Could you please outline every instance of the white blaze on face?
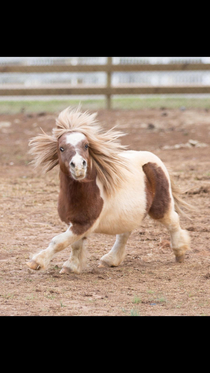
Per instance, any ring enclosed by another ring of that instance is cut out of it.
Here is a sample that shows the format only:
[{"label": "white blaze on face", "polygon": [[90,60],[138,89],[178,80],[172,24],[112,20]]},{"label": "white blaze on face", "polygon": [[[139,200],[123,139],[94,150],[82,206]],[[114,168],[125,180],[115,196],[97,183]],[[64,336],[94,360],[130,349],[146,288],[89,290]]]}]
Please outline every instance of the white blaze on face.
[{"label": "white blaze on face", "polygon": [[67,134],[66,137],[66,144],[70,144],[75,147],[76,147],[77,144],[81,141],[85,139],[85,135],[79,132],[72,132],[74,133]]},{"label": "white blaze on face", "polygon": [[86,163],[83,164],[83,162],[85,162],[84,158],[76,152],[76,155],[72,157],[71,161],[70,162],[70,166],[73,161],[74,166],[73,167],[75,168],[75,172],[81,172],[79,171],[84,170],[84,168],[86,165]]}]

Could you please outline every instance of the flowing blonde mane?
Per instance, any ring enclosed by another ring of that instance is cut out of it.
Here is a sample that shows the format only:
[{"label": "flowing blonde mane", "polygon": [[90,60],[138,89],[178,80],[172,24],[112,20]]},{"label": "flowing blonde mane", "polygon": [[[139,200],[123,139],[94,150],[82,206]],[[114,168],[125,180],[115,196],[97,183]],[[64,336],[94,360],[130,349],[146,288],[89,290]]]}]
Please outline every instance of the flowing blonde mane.
[{"label": "flowing blonde mane", "polygon": [[79,108],[73,109],[69,107],[60,113],[56,121],[56,126],[52,131],[52,136],[48,135],[42,130],[43,133],[30,140],[29,145],[31,148],[29,153],[33,155],[34,159],[32,162],[36,167],[41,166],[43,172],[47,172],[58,164],[57,145],[58,140],[63,134],[71,132],[81,132],[87,137],[89,144],[89,151],[99,179],[102,183],[106,192],[109,194],[115,191],[120,185],[123,179],[122,168],[127,168],[125,161],[119,154],[122,151],[126,149],[126,146],[120,144],[118,140],[125,133],[111,129],[106,132],[103,131],[101,127],[95,119],[97,113],[91,114],[87,112],[82,113]]}]

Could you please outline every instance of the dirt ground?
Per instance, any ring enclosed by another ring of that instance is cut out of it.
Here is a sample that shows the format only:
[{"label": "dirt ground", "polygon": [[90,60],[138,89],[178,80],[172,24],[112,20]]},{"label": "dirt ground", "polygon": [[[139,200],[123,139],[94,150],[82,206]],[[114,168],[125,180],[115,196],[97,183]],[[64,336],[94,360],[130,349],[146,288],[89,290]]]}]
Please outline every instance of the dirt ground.
[{"label": "dirt ground", "polygon": [[[56,255],[46,271],[32,271],[25,265],[31,255],[48,246],[51,238],[67,229],[59,219],[57,211],[57,201],[59,188],[58,167],[43,177],[37,174],[29,163],[31,159],[28,153],[28,140],[40,132],[40,127],[50,134],[58,113],[53,114],[43,113],[33,114],[0,115],[0,315],[46,315],[91,316],[96,315],[111,316],[198,315],[210,315],[210,243],[209,239],[210,223],[210,112],[202,109],[198,110],[162,109],[114,111],[99,110],[98,119],[106,129],[116,125],[128,134],[121,141],[128,144],[130,149],[151,151],[160,157],[173,174],[175,180],[185,192],[184,199],[195,207],[195,211],[189,213],[191,220],[181,216],[181,226],[189,231],[191,238],[191,250],[186,253],[185,263],[177,263],[169,244],[169,235],[166,229],[147,217],[140,228],[133,232],[128,241],[126,258],[119,267],[109,268],[98,268],[99,258],[111,249],[115,237],[97,234],[89,238],[89,252],[87,268],[80,274],[59,274],[60,269],[70,254],[70,248]],[[207,147],[198,147],[194,146],[167,150],[163,147],[187,142],[191,139],[206,143]]]}]

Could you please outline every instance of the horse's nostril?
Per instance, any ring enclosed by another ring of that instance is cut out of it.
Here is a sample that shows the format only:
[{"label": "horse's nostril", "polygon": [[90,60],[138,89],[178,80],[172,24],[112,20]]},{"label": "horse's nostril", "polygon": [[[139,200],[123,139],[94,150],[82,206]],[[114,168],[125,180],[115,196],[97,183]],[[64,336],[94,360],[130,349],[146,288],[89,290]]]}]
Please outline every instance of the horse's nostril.
[{"label": "horse's nostril", "polygon": [[74,169],[75,167],[75,163],[71,161],[70,163],[70,167],[71,165]]},{"label": "horse's nostril", "polygon": [[85,167],[87,163],[85,162],[87,161],[83,160],[83,166]]}]

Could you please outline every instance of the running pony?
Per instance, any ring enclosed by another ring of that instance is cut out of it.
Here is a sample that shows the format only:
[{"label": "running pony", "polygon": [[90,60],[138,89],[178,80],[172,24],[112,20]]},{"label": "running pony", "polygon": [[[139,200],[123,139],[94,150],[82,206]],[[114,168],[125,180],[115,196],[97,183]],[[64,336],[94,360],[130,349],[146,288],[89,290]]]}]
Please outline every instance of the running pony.
[{"label": "running pony", "polygon": [[80,112],[80,106],[76,109],[67,108],[60,113],[56,121],[56,126],[52,131],[52,135],[48,135],[44,132],[30,140],[30,152],[34,157],[33,163],[36,167],[41,166],[44,172],[50,171],[54,167],[59,164],[60,174],[60,189],[58,205],[58,212],[60,217],[68,226],[67,231],[54,237],[47,248],[36,254],[32,258],[27,264],[33,270],[46,269],[55,254],[70,245],[72,249],[70,258],[64,263],[60,273],[67,273],[71,272],[80,273],[84,267],[86,259],[85,250],[87,238],[91,233],[99,233],[116,235],[116,240],[112,249],[100,259],[100,266],[118,266],[123,260],[125,256],[125,246],[131,232],[139,226],[147,214],[165,225],[169,230],[171,241],[171,246],[178,262],[182,262],[190,243],[188,232],[180,228],[179,217],[175,209],[180,212],[180,205],[187,204],[179,196],[177,189],[172,182],[165,166],[159,158],[151,152],[143,151],[129,151],[117,140],[124,134],[112,128],[105,133],[95,119],[97,113]]}]

